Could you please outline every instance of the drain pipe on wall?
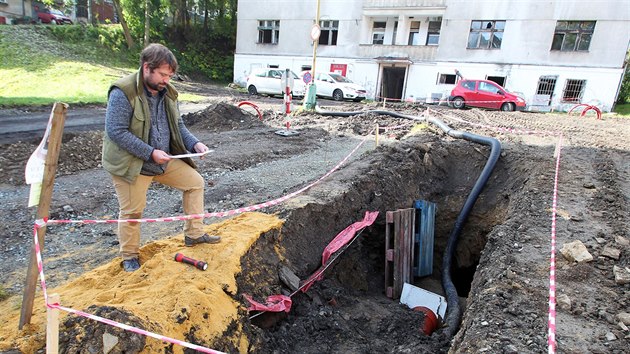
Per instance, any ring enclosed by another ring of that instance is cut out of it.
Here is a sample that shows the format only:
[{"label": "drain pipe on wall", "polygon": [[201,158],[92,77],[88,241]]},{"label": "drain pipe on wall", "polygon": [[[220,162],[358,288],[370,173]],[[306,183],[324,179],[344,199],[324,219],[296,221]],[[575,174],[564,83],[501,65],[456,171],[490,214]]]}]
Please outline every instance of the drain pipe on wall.
[{"label": "drain pipe on wall", "polygon": [[462,315],[459,303],[459,297],[451,277],[451,266],[457,245],[458,238],[469,215],[478,197],[482,191],[490,176],[500,155],[501,149],[501,144],[497,139],[466,132],[460,131],[450,128],[447,124],[436,118],[431,117],[425,118],[381,110],[377,110],[346,112],[323,111],[316,105],[316,111],[318,114],[334,116],[350,116],[368,113],[373,113],[401,118],[427,122],[436,125],[448,135],[455,138],[462,139],[489,146],[491,150],[487,161],[475,184],[471,190],[456,220],[453,228],[449,236],[443,256],[442,284],[447,298],[447,311],[445,321],[444,334],[449,338],[455,335],[459,327]]}]

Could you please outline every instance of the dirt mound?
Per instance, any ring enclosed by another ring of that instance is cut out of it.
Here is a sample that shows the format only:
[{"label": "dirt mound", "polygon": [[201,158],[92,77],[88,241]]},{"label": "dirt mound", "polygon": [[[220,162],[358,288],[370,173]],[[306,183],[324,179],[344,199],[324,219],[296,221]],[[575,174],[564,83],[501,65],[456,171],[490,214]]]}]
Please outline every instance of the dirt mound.
[{"label": "dirt mound", "polygon": [[260,127],[264,125],[256,116],[245,112],[238,107],[232,104],[218,103],[200,111],[181,116],[188,128],[193,127],[196,129],[214,132],[219,132],[228,130],[245,129],[256,127]]},{"label": "dirt mound", "polygon": [[[60,150],[57,171],[58,176],[68,175],[89,169],[100,167],[103,132],[84,132],[80,133],[64,133]],[[26,143],[17,143],[4,145],[0,146],[0,179],[0,183],[5,183],[13,185],[25,184],[24,173],[24,169],[29,157],[37,147],[40,141],[31,141]]]},{"label": "dirt mound", "polygon": [[[82,317],[67,317],[60,328],[59,346],[69,353],[86,354],[100,352],[105,352],[104,343],[106,334],[115,339],[115,343],[110,350],[120,353],[138,353],[146,346],[146,337],[142,335],[109,326],[102,325],[101,323]],[[145,329],[148,327],[137,317],[120,308],[108,306],[99,306],[91,305],[85,312],[114,321],[127,324],[134,327]],[[81,338],[80,342],[76,338]]]},{"label": "dirt mound", "polygon": [[[240,304],[235,278],[240,272],[240,259],[257,239],[271,230],[280,229],[282,222],[277,217],[260,213],[247,213],[226,221],[208,226],[205,231],[222,237],[221,243],[214,245],[204,245],[188,248],[183,245],[183,235],[149,244],[140,249],[140,260],[142,267],[134,273],[125,273],[120,266],[121,259],[117,258],[102,266],[86,273],[63,286],[48,289],[48,293],[60,293],[61,305],[89,312],[91,308],[110,313],[108,308],[116,307],[124,310],[110,312],[117,318],[130,325],[138,325],[148,331],[210,347],[221,345],[224,350],[246,352],[248,347],[247,330],[242,328],[243,309]],[[46,318],[42,295],[37,294],[32,324],[24,331],[18,332],[16,326],[20,311],[8,301],[0,302],[1,329],[0,348],[15,347],[26,353],[31,353],[42,347],[44,338],[37,333],[44,331]],[[73,321],[70,316],[64,322],[76,336],[68,335],[63,337],[64,350],[72,348],[99,348],[104,338],[87,335],[107,332],[112,333],[107,325],[86,320]],[[171,345],[148,337],[145,346],[129,348],[129,353],[146,352],[160,352],[168,349]],[[205,272],[186,264],[173,261],[175,253],[182,253],[191,258],[205,261],[209,266]],[[125,333],[119,342],[130,336]],[[80,330],[81,324],[88,326]]]}]

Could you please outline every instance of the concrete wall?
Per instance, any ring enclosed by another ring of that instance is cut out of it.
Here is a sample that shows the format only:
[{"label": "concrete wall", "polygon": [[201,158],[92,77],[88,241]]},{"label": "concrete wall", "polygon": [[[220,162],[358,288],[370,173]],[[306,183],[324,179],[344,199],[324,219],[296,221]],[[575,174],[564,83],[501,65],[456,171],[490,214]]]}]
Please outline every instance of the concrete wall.
[{"label": "concrete wall", "polygon": [[[459,61],[544,65],[563,65],[587,67],[603,67],[620,68],[623,64],[630,35],[630,3],[626,0],[594,1],[590,2],[548,1],[524,1],[512,0],[504,1],[478,0],[474,1],[450,0],[443,20],[439,54],[436,60]],[[550,50],[557,20],[597,21],[590,47],[588,52],[563,52]],[[471,20],[506,20],[506,25],[501,49],[491,50],[466,49]]]}]

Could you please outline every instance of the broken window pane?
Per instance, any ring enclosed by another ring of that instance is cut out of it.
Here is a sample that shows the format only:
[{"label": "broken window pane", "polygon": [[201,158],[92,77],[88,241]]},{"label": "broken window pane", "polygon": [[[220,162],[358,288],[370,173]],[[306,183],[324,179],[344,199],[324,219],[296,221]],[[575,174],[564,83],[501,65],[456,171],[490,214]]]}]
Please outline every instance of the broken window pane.
[{"label": "broken window pane", "polygon": [[597,21],[558,21],[556,27],[553,39],[551,50],[570,51],[586,51],[589,49],[596,22]]},{"label": "broken window pane", "polygon": [[372,44],[382,44],[384,43],[384,39],[386,27],[386,22],[383,22],[379,21],[377,22],[373,22],[372,39]]},{"label": "broken window pane", "polygon": [[474,49],[501,49],[503,31],[505,27],[505,21],[471,21],[471,26],[467,48]]},{"label": "broken window pane", "polygon": [[277,44],[279,40],[279,32],[280,20],[259,20],[258,31],[258,43],[265,44]]}]

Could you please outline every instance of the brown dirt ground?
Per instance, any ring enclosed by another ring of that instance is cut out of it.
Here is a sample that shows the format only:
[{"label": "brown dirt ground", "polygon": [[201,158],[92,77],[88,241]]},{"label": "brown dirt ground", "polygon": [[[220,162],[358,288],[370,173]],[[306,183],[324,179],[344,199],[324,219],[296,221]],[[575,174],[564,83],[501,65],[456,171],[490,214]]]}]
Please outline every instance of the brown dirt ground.
[{"label": "brown dirt ground", "polygon": [[[285,203],[229,218],[207,218],[207,231],[223,236],[222,244],[183,248],[180,222],[143,224],[142,269],[130,275],[121,271],[114,226],[78,224],[48,227],[43,257],[49,291],[61,294],[61,304],[141,327],[150,331],[227,352],[286,353],[376,352],[537,353],[547,351],[547,333],[552,197],[558,136],[549,134],[521,134],[510,129],[563,132],[558,187],[557,249],[574,240],[582,241],[595,259],[586,263],[571,263],[557,253],[557,292],[571,301],[558,307],[557,324],[558,353],[626,353],[630,333],[627,328],[630,285],[615,282],[613,267],[629,270],[630,121],[606,114],[603,119],[556,114],[512,113],[452,109],[432,106],[431,114],[459,130],[495,137],[503,143],[501,156],[460,237],[452,273],[465,310],[460,328],[454,338],[446,338],[440,329],[428,337],[419,331],[423,316],[384,296],[384,259],[385,211],[411,207],[414,200],[423,199],[437,203],[435,246],[432,276],[414,279],[414,285],[442,294],[440,281],[445,241],[464,201],[488,157],[488,147],[450,137],[434,126],[371,113],[342,118],[302,113],[287,117],[278,113],[281,99],[247,97],[231,90],[187,86],[181,88],[207,94],[207,109],[185,116],[188,127],[215,152],[200,161],[200,171],[207,182],[206,207],[211,212],[239,208],[279,198],[312,183],[336,165],[376,126],[405,126],[381,133],[378,148],[371,137],[339,171]],[[2,145],[0,188],[0,251],[0,282],[9,297],[0,302],[0,352],[36,353],[45,346],[45,309],[41,292],[37,293],[32,324],[19,331],[17,327],[23,282],[32,241],[33,211],[25,207],[28,190],[22,184],[24,163],[38,142]],[[101,132],[65,134],[51,211],[52,219],[114,219],[118,204],[108,176],[99,168]],[[304,280],[319,267],[324,246],[339,232],[362,217],[365,211],[379,211],[379,218],[355,240],[307,293],[295,294],[291,312],[281,315],[265,314],[250,320],[243,293],[262,301],[269,295],[289,292],[277,274],[282,265]],[[188,353],[192,350],[117,330],[90,320],[64,315],[60,335],[62,353],[102,352],[105,331],[120,339],[112,353]],[[150,191],[145,217],[182,215],[179,192],[155,185]],[[331,107],[343,111],[382,109],[420,116],[428,108],[418,105],[346,104]],[[210,264],[206,272],[172,261],[177,251]],[[249,108],[237,109],[234,104],[246,98],[262,106],[265,118],[261,123]],[[285,126],[287,118],[299,135],[284,137],[273,133]],[[610,256],[610,247],[619,251],[619,257]]]}]

